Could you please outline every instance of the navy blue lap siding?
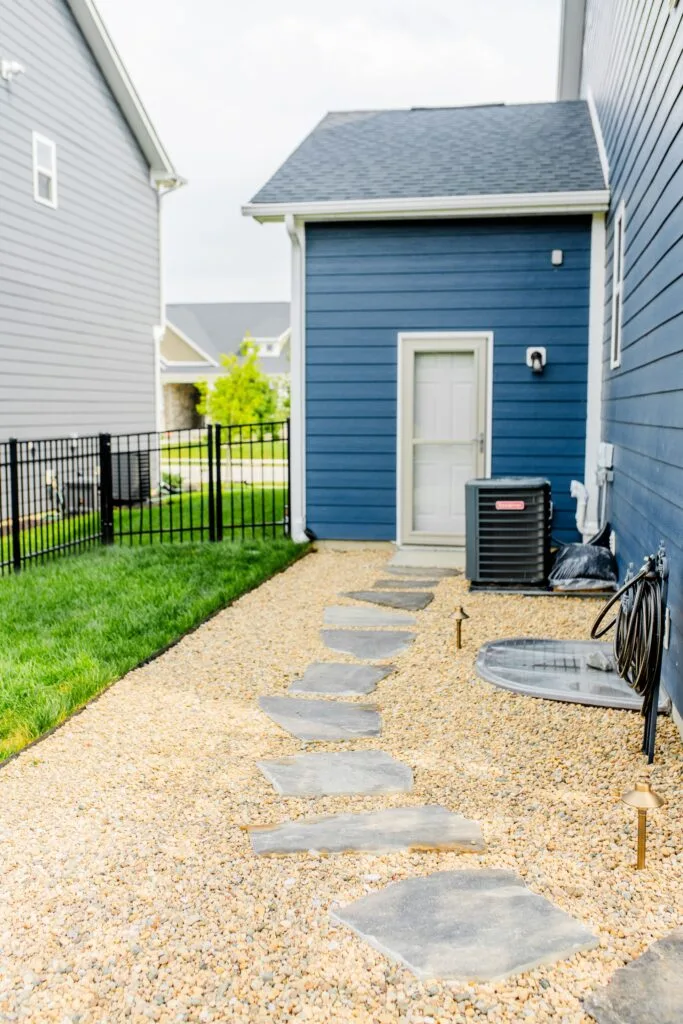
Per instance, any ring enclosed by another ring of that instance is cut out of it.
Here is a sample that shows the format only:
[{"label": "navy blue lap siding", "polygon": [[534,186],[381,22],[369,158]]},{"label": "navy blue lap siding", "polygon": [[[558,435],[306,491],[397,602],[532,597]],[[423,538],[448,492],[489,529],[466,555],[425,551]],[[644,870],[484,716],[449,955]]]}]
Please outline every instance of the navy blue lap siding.
[{"label": "navy blue lap siding", "polygon": [[[552,481],[555,509],[554,532],[560,539],[575,540],[574,504],[569,494],[570,480],[584,477],[590,241],[589,217],[500,220],[307,225],[306,324],[307,482],[307,524],[322,539],[395,540],[396,532],[397,334],[403,331],[494,331],[492,474],[546,475]],[[546,346],[549,361],[543,377],[533,377],[524,360],[528,345]],[[565,262],[558,268],[551,265],[552,249],[563,249]]]},{"label": "navy blue lap siding", "polygon": [[[641,5],[635,18],[630,5],[603,4],[602,0],[589,0],[584,67],[585,86],[593,90],[610,166],[612,209],[608,222],[607,289],[605,315],[603,437],[615,445],[615,470],[608,508],[617,536],[617,551],[622,572],[631,561],[637,564],[664,539],[671,559],[670,605],[672,626],[669,651],[664,655],[663,680],[679,711],[683,716],[683,91],[683,17],[666,3]],[[625,205],[625,268],[621,367],[610,369],[610,352],[614,216],[622,200]]]}]

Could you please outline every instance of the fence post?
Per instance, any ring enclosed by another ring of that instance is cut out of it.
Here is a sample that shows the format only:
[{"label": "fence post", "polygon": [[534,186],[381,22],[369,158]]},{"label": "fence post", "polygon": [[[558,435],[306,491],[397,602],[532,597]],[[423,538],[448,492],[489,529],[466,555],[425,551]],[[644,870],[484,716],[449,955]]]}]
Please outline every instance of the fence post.
[{"label": "fence post", "polygon": [[101,433],[99,437],[100,485],[100,514],[101,544],[110,545],[114,543],[113,498],[113,474],[112,465],[111,434]]},{"label": "fence post", "polygon": [[18,443],[17,439],[11,438],[9,442],[10,470],[10,503],[12,526],[12,557],[14,572],[20,572],[22,560],[19,485],[19,470]]},{"label": "fence post", "polygon": [[209,541],[216,541],[216,535],[215,506],[214,485],[214,454],[213,450],[214,432],[213,425],[208,425],[207,431],[208,482]]},{"label": "fence post", "polygon": [[222,441],[222,428],[220,424],[215,424],[215,449],[216,471],[216,488],[215,497],[216,519],[216,541],[223,541],[223,514],[222,491],[221,453]]}]

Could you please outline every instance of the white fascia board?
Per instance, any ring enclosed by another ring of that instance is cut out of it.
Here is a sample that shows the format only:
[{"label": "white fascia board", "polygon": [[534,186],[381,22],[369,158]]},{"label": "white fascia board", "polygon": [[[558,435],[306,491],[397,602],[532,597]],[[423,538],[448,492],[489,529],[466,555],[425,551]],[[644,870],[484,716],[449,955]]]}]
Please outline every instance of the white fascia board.
[{"label": "white fascia board", "polygon": [[593,213],[606,211],[609,204],[609,189],[588,191],[547,193],[530,193],[464,196],[404,198],[290,203],[249,203],[242,208],[243,214],[262,222],[283,220],[289,216],[302,221],[356,220],[391,218],[503,217],[508,216]]},{"label": "white fascia board", "polygon": [[178,178],[171,160],[158,136],[98,11],[93,0],[66,0],[76,22],[149,165],[153,180],[165,180]]},{"label": "white fascia board", "polygon": [[557,100],[578,100],[581,95],[581,83],[586,10],[586,0],[562,0],[562,5],[558,70]]},{"label": "white fascia board", "polygon": [[[201,359],[206,361],[211,366],[218,367],[219,363],[171,321],[167,319],[166,324],[167,328],[177,335],[182,341],[197,352]],[[173,360],[169,360],[169,364],[173,364]]]}]

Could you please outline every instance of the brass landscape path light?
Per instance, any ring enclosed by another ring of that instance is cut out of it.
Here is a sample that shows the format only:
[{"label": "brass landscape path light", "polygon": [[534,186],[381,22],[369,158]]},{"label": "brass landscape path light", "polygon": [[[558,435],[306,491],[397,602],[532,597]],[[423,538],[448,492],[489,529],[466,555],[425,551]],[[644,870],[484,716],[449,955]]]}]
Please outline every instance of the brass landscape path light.
[{"label": "brass landscape path light", "polygon": [[464,611],[463,606],[459,606],[453,616],[456,623],[456,649],[462,649],[462,623],[469,618],[468,614]]},{"label": "brass landscape path light", "polygon": [[645,779],[637,782],[634,789],[623,794],[621,802],[634,807],[638,810],[638,833],[636,870],[645,868],[646,850],[647,820],[647,810],[656,809],[664,805],[665,801],[660,795],[653,790],[649,781]]}]

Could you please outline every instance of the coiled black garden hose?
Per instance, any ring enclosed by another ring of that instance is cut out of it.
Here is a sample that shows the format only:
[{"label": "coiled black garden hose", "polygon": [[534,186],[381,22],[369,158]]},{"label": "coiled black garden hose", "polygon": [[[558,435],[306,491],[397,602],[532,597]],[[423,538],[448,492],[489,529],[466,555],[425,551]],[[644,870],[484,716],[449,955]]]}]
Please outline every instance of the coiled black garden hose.
[{"label": "coiled black garden hose", "polygon": [[[634,576],[626,581],[602,609],[592,627],[591,634],[592,639],[601,639],[615,626],[614,650],[618,674],[639,694],[643,696],[642,714],[647,715],[658,692],[664,639],[665,615],[662,574],[654,556],[648,556],[641,570]],[[606,617],[618,602],[620,606],[614,617],[605,624]]]}]

